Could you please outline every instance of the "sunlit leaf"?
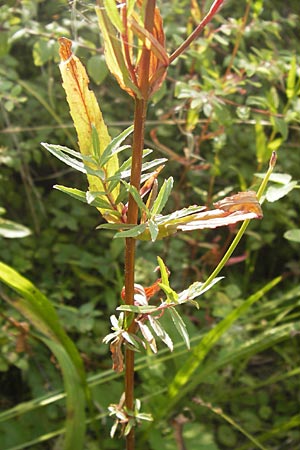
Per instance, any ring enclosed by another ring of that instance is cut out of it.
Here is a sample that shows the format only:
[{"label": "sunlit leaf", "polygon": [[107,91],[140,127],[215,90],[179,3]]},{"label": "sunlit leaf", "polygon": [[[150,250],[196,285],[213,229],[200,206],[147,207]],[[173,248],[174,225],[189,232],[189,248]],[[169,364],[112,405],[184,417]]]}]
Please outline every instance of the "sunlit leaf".
[{"label": "sunlit leaf", "polygon": [[119,10],[122,6],[122,4],[119,4],[119,9],[115,0],[103,0],[105,11],[107,14],[112,23],[119,33],[123,33],[124,31],[124,26],[120,17]]},{"label": "sunlit leaf", "polygon": [[130,127],[126,129],[113,139],[112,139],[110,143],[103,152],[100,159],[99,163],[100,167],[101,167],[106,164],[113,155],[130,147],[131,146],[127,146],[121,147],[121,143],[131,134],[133,130],[133,126],[130,126]]},{"label": "sunlit leaf", "polygon": [[160,213],[164,207],[170,195],[173,185],[173,179],[171,176],[169,179],[164,181],[164,183],[159,192],[155,201],[154,200],[153,206],[151,210],[151,215],[155,215]]},{"label": "sunlit leaf", "polygon": [[[63,81],[63,86],[65,90],[71,114],[77,133],[80,152],[84,155],[94,155],[95,131],[99,142],[99,151],[101,155],[107,147],[111,140],[102,116],[102,114],[94,94],[89,88],[89,80],[85,69],[78,58],[72,53],[71,46],[71,41],[65,38],[59,38],[61,62],[59,66]],[[103,169],[105,173],[105,179],[114,174],[118,169],[118,160],[117,155],[113,155],[109,160]],[[102,181],[98,178],[88,174],[87,177],[91,191],[101,191],[105,190]],[[116,186],[112,196],[114,198],[119,194],[118,186]],[[99,208],[102,214],[106,211]],[[93,126],[94,128],[94,142],[93,139]],[[110,221],[109,215],[105,218]]]},{"label": "sunlit leaf", "polygon": [[131,95],[135,95],[140,98],[140,92],[138,87],[133,83],[128,71],[123,53],[122,45],[118,33],[104,7],[103,1],[100,1],[99,4],[96,8],[96,12],[98,19],[99,25],[104,43],[105,57],[107,65],[110,71],[115,77],[120,85],[121,88],[125,90]]},{"label": "sunlit leaf", "polygon": [[164,285],[169,286],[169,272],[167,268],[162,259],[163,258],[157,257],[157,260],[159,265],[161,276],[161,281]]},{"label": "sunlit leaf", "polygon": [[145,339],[149,345],[152,351],[155,353],[157,352],[156,342],[152,333],[150,329],[147,324],[140,320],[137,320],[136,323],[137,323],[142,334]]},{"label": "sunlit leaf", "polygon": [[200,282],[195,282],[186,289],[178,294],[178,303],[182,303],[187,302],[196,298],[203,294],[210,289],[218,282],[224,277],[217,277],[203,289],[203,287],[204,283]]},{"label": "sunlit leaf", "polygon": [[151,241],[154,243],[158,235],[159,229],[157,223],[150,219],[148,223],[150,235],[151,237]]},{"label": "sunlit leaf", "polygon": [[289,183],[288,184],[276,186],[277,185],[269,186],[266,192],[266,199],[270,202],[274,202],[285,196],[290,192],[297,186],[297,181],[293,181]]},{"label": "sunlit leaf", "polygon": [[22,225],[6,219],[0,218],[0,236],[1,236],[5,238],[21,238],[29,236],[31,232],[28,228]]},{"label": "sunlit leaf", "polygon": [[44,143],[42,141],[41,145],[52,154],[62,161],[63,162],[71,167],[76,170],[86,174],[87,172],[84,163],[82,162],[82,158],[79,160],[68,156],[69,151],[67,152],[66,150],[71,150],[66,147],[60,145]]},{"label": "sunlit leaf", "polygon": [[291,59],[291,63],[289,72],[288,73],[286,87],[286,94],[288,99],[291,99],[295,94],[295,87],[297,71],[297,62],[296,55],[294,54]]}]

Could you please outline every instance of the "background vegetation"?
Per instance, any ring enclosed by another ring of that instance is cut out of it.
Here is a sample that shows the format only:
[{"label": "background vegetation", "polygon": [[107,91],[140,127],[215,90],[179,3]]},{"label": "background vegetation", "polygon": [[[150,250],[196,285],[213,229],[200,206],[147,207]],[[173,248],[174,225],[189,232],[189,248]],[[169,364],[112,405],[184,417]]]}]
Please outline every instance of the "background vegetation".
[{"label": "background vegetation", "polygon": [[[172,201],[176,209],[194,203],[209,205],[228,193],[249,189],[258,183],[254,174],[264,172],[272,150],[278,150],[278,163],[264,208],[264,219],[251,224],[245,238],[223,273],[226,278],[202,298],[199,311],[186,307],[186,322],[194,345],[254,294],[265,290],[256,303],[235,321],[211,349],[191,380],[183,396],[179,395],[171,411],[164,411],[164,395],[173,375],[189,356],[179,342],[172,354],[162,349],[157,357],[141,355],[138,366],[138,396],[144,399],[144,409],[158,418],[151,430],[141,427],[139,440],[145,439],[144,449],[184,449],[183,440],[188,450],[242,449],[259,448],[247,434],[259,440],[262,449],[292,449],[300,447],[299,348],[300,305],[299,270],[299,125],[300,118],[299,35],[300,4],[295,1],[248,0],[244,2],[229,1],[201,37],[177,64],[171,67],[164,87],[155,97],[149,111],[147,146],[154,148],[157,156],[168,156],[170,163],[167,168],[176,180]],[[123,244],[121,240],[112,240],[110,231],[94,231],[100,220],[96,211],[52,189],[54,183],[85,188],[77,174],[46,153],[39,142],[52,142],[76,148],[76,140],[58,70],[58,36],[74,39],[77,54],[86,65],[103,113],[113,136],[132,123],[132,104],[109,75],[105,64],[93,5],[83,2],[29,0],[21,2],[7,1],[0,9],[0,68],[1,146],[0,205],[4,217],[27,226],[33,233],[22,239],[0,238],[0,258],[31,280],[52,300],[66,330],[75,342],[84,360],[99,418],[96,425],[101,434],[101,447],[93,430],[88,435],[85,449],[122,449],[122,441],[109,439],[110,420],[105,413],[107,405],[119,398],[123,388],[120,379],[110,371],[111,361],[108,348],[100,342],[109,331],[108,317],[114,313],[122,287]],[[0,428],[1,449],[34,448],[39,449],[60,448],[56,432],[64,425],[64,406],[60,371],[47,349],[37,342],[21,316],[1,301],[0,332],[1,351],[0,360],[1,403]],[[155,280],[156,254],[162,255],[171,271],[172,287],[182,289],[192,280],[204,280],[221,257],[236,231],[236,227],[191,233],[151,245],[143,242],[138,248],[137,280],[147,286]],[[175,48],[195,25],[210,1],[175,0],[161,3],[169,52]],[[270,282],[277,286],[272,289],[267,287]]]}]

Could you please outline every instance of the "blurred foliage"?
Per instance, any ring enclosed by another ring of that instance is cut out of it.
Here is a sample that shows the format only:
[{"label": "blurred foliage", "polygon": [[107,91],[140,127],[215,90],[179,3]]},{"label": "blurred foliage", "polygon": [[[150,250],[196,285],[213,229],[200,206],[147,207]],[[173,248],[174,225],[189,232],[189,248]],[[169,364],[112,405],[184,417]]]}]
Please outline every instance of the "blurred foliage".
[{"label": "blurred foliage", "polygon": [[[300,58],[298,54],[300,7],[297,1],[251,0],[237,3],[229,0],[216,18],[180,60],[171,67],[162,90],[156,94],[149,108],[147,146],[154,148],[156,155],[170,158],[164,175],[172,174],[176,180],[171,205],[178,209],[193,203],[208,205],[229,193],[256,187],[260,179],[255,174],[265,172],[271,152],[278,149],[276,172],[286,176],[272,180],[264,206],[264,220],[251,224],[243,242],[222,274],[227,278],[202,298],[199,311],[186,307],[186,322],[193,344],[253,294],[279,275],[284,277],[278,286],[266,294],[230,327],[208,354],[184,398],[176,403],[169,417],[155,421],[150,430],[144,427],[137,439],[145,439],[144,449],[179,449],[182,438],[188,450],[247,449],[258,448],[243,431],[256,437],[264,449],[288,449],[300,447],[299,418],[299,319],[300,315],[299,266],[299,199],[297,182],[299,178]],[[109,439],[110,419],[105,416],[105,407],[121,396],[122,383],[110,370],[111,362],[108,348],[100,343],[109,330],[108,318],[118,304],[123,282],[123,245],[121,240],[112,240],[110,231],[94,231],[100,220],[95,210],[51,189],[54,184],[64,184],[84,189],[82,178],[46,153],[39,142],[56,142],[76,149],[76,141],[58,71],[57,37],[65,36],[74,40],[76,52],[86,66],[111,134],[115,135],[132,122],[132,103],[107,73],[93,4],[83,2],[29,0],[20,2],[10,0],[0,7],[0,203],[6,219],[26,226],[33,233],[22,239],[0,238],[1,259],[32,280],[53,302],[66,330],[76,343],[85,363],[99,419],[96,423],[103,433],[101,449],[122,448],[122,441]],[[38,437],[63,426],[64,411],[59,399],[62,388],[59,372],[51,355],[17,324],[25,320],[13,310],[0,303],[0,353],[1,409],[8,412],[19,406],[24,413],[6,420],[0,415],[0,440],[3,449],[20,448],[48,449],[60,444],[55,432],[52,440],[39,442]],[[156,254],[161,255],[170,269],[172,286],[181,289],[195,279],[203,282],[221,258],[236,232],[236,227],[180,235],[152,245],[142,242],[138,244],[137,282],[147,286],[155,280]],[[145,410],[159,418],[159,406],[174,375],[190,355],[177,344],[172,355],[162,350],[156,358],[148,354],[138,360],[138,394],[143,400]],[[211,1],[175,0],[161,3],[169,52],[173,51],[195,25]],[[92,432],[87,436],[86,449],[98,448],[97,439]],[[44,398],[50,400],[46,407],[40,405]],[[175,344],[179,339],[169,331]]]}]

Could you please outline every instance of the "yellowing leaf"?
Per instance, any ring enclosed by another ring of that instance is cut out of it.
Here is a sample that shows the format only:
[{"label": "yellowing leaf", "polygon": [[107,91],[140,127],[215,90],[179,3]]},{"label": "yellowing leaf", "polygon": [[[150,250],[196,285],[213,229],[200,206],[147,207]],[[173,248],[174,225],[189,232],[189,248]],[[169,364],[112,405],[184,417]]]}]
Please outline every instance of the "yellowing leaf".
[{"label": "yellowing leaf", "polygon": [[[106,125],[105,125],[100,108],[94,94],[88,87],[89,79],[84,67],[78,58],[72,53],[70,40],[63,37],[59,39],[61,62],[59,66],[63,81],[63,87],[66,93],[71,115],[76,129],[80,151],[83,155],[94,156],[95,133],[98,135],[100,156],[111,141]],[[117,155],[113,155],[103,168],[106,178],[112,177],[119,168]],[[100,179],[93,175],[87,174],[90,191],[106,191],[105,187]],[[118,186],[111,194],[110,202],[113,203],[119,192]],[[98,208],[108,221],[115,221],[107,215],[105,210]]]},{"label": "yellowing leaf", "polygon": [[168,65],[169,65],[169,58],[165,49],[165,38],[162,23],[162,19],[158,8],[155,8],[153,15],[153,25],[147,28],[146,11],[141,1],[128,3],[128,2],[118,3],[118,7],[116,7],[113,0],[99,0],[99,6],[96,8],[99,24],[104,42],[106,61],[110,71],[116,78],[121,88],[128,92],[131,96],[141,98],[148,100],[153,93],[158,90],[165,78]]}]

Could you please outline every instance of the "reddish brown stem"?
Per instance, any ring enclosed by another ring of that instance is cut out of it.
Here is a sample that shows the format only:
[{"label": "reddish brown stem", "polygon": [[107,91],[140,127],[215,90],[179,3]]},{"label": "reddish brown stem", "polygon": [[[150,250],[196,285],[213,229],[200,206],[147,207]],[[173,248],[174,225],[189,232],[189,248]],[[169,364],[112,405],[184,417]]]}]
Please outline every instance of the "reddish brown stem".
[{"label": "reddish brown stem", "polygon": [[174,52],[171,56],[170,55],[169,62],[170,64],[187,49],[190,45],[200,34],[203,29],[212,19],[224,3],[224,0],[215,0],[211,7],[209,11],[200,23],[193,32],[188,37]]},{"label": "reddish brown stem", "polygon": [[[142,162],[142,157],[144,145],[144,134],[149,86],[150,51],[144,46],[142,53],[139,70],[139,86],[143,98],[135,98],[134,128],[133,139],[132,156],[131,175],[130,184],[139,191],[140,187]],[[127,305],[133,305],[134,301],[134,282],[135,260],[135,239],[127,237],[125,251],[125,301]],[[127,348],[126,353],[125,384],[125,404],[127,409],[131,411],[134,409],[134,352]],[[155,5],[155,0],[148,0],[145,12],[145,29],[151,32],[153,28]],[[127,218],[128,223],[133,224],[138,224],[138,207],[133,197],[129,195],[128,211]],[[134,450],[135,446],[134,427],[126,437],[126,450]],[[128,331],[134,333],[135,329],[135,324],[133,320],[129,327]]]}]

